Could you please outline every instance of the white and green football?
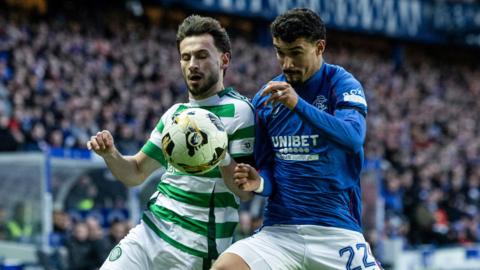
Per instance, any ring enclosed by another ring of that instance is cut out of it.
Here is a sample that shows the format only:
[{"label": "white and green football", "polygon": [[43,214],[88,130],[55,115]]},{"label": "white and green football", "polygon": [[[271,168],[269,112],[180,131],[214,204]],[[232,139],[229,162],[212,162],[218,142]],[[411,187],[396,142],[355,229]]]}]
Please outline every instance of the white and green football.
[{"label": "white and green football", "polygon": [[217,166],[227,150],[228,144],[228,137],[224,126],[220,119],[214,114],[205,109],[197,108],[189,108],[173,116],[165,127],[162,134],[162,149],[165,157],[169,163],[179,171],[190,174],[202,174],[210,171]]}]

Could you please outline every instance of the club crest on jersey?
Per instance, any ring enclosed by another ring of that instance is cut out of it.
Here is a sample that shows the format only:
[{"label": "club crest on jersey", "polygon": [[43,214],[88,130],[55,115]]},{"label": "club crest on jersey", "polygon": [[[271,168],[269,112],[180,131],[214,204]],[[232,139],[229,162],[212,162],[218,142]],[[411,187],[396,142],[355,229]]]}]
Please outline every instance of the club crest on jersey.
[{"label": "club crest on jersey", "polygon": [[110,261],[114,261],[118,259],[122,255],[122,251],[121,247],[117,245],[116,247],[112,249],[110,253],[108,258]]},{"label": "club crest on jersey", "polygon": [[326,97],[322,95],[318,95],[320,96],[317,96],[312,105],[319,109],[320,110],[324,111],[327,110],[327,101],[328,101]]}]

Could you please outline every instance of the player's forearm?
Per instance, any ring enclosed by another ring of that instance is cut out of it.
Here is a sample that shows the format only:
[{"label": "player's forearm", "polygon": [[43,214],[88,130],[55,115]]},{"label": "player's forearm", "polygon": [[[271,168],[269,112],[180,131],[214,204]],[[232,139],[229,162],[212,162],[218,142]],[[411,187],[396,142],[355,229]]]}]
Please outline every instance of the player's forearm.
[{"label": "player's forearm", "polygon": [[237,163],[232,159],[231,163],[229,165],[225,166],[219,166],[225,184],[233,193],[239,197],[241,201],[247,201],[253,198],[253,192],[245,191],[240,190],[238,186],[234,184],[233,177],[234,170]]},{"label": "player's forearm", "polygon": [[147,176],[142,173],[137,162],[133,156],[124,156],[120,154],[116,149],[113,154],[103,157],[108,167],[111,171],[114,176],[120,181],[127,186],[135,186],[141,184],[145,180]]},{"label": "player's forearm", "polygon": [[295,110],[303,119],[307,121],[313,126],[322,132],[325,137],[342,145],[350,149],[351,151],[356,152],[360,150],[364,142],[366,131],[366,126],[364,117],[352,109],[340,110],[336,111],[336,116],[331,115],[320,110],[308,103],[300,97]]}]

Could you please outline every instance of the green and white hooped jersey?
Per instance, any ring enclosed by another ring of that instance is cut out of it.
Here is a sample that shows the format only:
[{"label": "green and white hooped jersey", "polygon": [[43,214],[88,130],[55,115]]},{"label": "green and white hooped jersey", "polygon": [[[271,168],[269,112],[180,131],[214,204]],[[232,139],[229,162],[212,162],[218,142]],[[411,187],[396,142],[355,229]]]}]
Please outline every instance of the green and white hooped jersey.
[{"label": "green and white hooped jersey", "polygon": [[192,107],[199,107],[206,109],[220,117],[226,128],[229,140],[229,152],[232,157],[253,156],[254,130],[254,116],[253,109],[249,101],[232,88],[227,88],[214,96],[200,101],[192,100],[188,103],[174,105],[162,116],[155,130],[153,130],[149,139],[142,149],[143,152],[166,167],[166,171],[150,201],[149,208],[143,215],[143,221],[164,240],[176,248],[192,255],[208,259],[214,259],[231,244],[233,232],[239,218],[238,216],[239,198],[229,191],[222,178],[218,167],[203,175],[191,175],[179,172],[166,162],[161,149],[161,134],[167,121],[172,118],[173,114]]}]

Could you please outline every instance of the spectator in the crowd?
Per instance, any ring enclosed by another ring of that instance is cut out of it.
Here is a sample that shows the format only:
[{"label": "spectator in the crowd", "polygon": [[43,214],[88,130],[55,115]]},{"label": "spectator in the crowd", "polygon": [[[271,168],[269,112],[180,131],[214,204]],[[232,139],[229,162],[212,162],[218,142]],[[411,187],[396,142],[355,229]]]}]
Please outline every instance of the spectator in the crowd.
[{"label": "spectator in the crowd", "polygon": [[63,132],[59,129],[54,129],[49,132],[47,142],[50,147],[55,148],[63,148],[64,146],[64,136]]},{"label": "spectator in the crowd", "polygon": [[108,249],[108,244],[104,238],[104,233],[100,223],[98,219],[92,216],[86,218],[85,222],[88,228],[89,232],[88,238],[90,242],[94,255],[89,258],[92,262],[94,262],[97,267],[100,267],[105,260],[109,253],[110,249]]},{"label": "spectator in the crowd", "polygon": [[40,123],[35,123],[32,128],[31,132],[27,135],[24,150],[29,151],[44,151],[48,148],[48,144],[46,140],[46,132],[44,125]]},{"label": "spectator in the crowd", "polygon": [[119,241],[125,237],[128,232],[129,228],[127,224],[123,221],[113,221],[110,226],[108,235],[106,236],[107,248],[108,251],[112,250],[119,242]]},{"label": "spectator in the crowd", "polygon": [[67,269],[68,261],[68,252],[66,248],[67,243],[71,237],[72,222],[70,217],[67,213],[60,209],[55,209],[52,216],[53,222],[53,231],[49,239],[49,243],[52,248],[51,250],[43,250],[41,249],[37,250],[38,263],[46,270],[62,270]]},{"label": "spectator in the crowd", "polygon": [[0,205],[0,240],[7,240],[8,236],[8,231],[6,223],[7,221],[7,212],[4,206],[2,205]]},{"label": "spectator in the crowd", "polygon": [[9,117],[2,112],[0,107],[0,152],[9,151],[15,151],[19,149],[20,149],[21,143],[21,142],[18,137],[15,136],[15,132],[10,125],[10,121]]},{"label": "spectator in the crowd", "polygon": [[90,176],[86,174],[82,174],[78,179],[71,189],[68,195],[66,201],[66,209],[87,210],[91,210],[95,205],[95,199],[98,195],[98,190]]},{"label": "spectator in the crowd", "polygon": [[125,123],[119,126],[119,133],[118,131],[119,136],[116,140],[116,145],[121,153],[125,155],[133,155],[137,152],[139,147],[138,142],[138,140],[136,140],[133,127],[129,124]]},{"label": "spectator in the crowd", "polygon": [[29,243],[33,242],[34,232],[34,226],[32,218],[33,214],[33,210],[30,204],[26,201],[22,201],[16,203],[13,210],[13,217],[6,222],[7,234],[8,235],[7,239],[13,241]]},{"label": "spectator in the crowd", "polygon": [[53,213],[53,230],[52,241],[54,246],[65,246],[67,238],[68,239],[69,238],[72,227],[72,222],[70,217],[67,213],[62,210],[58,209],[56,209]]},{"label": "spectator in the crowd", "polygon": [[68,269],[73,270],[90,270],[98,268],[98,263],[92,259],[96,257],[95,251],[92,247],[91,243],[89,239],[89,230],[87,224],[83,222],[79,222],[74,225],[73,232],[71,238],[67,241],[68,263]]},{"label": "spectator in the crowd", "polygon": [[400,180],[398,175],[392,170],[386,171],[386,180],[383,186],[383,191],[382,195],[385,201],[385,207],[387,212],[392,212],[396,214],[401,214],[403,211],[403,192]]}]

